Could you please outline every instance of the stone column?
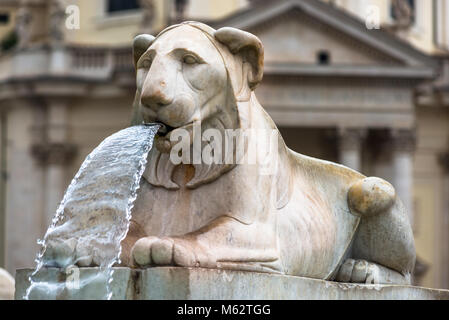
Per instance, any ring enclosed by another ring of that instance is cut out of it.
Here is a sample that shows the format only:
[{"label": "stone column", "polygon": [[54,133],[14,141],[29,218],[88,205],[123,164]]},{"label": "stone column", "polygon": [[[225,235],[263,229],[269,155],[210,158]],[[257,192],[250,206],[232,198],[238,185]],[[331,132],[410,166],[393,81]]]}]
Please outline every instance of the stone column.
[{"label": "stone column", "polygon": [[413,155],[415,144],[415,132],[412,130],[402,130],[392,130],[391,132],[393,151],[392,149],[393,163],[393,176],[391,181],[395,188],[398,195],[402,201],[409,216],[411,225],[413,226]]},{"label": "stone column", "polygon": [[66,172],[66,164],[70,161],[73,156],[74,152],[73,146],[60,143],[52,143],[48,145],[46,150],[47,154],[47,164],[46,179],[47,183],[46,198],[46,204],[47,224],[49,223],[54,216],[57,208],[64,195],[64,192],[67,187],[65,172]]},{"label": "stone column", "polygon": [[67,141],[67,106],[65,102],[61,101],[51,101],[48,107],[48,112],[47,119],[48,123],[47,128],[47,135],[48,143],[46,153],[47,151],[47,168],[46,177],[47,185],[46,206],[47,222],[50,222],[57,208],[58,204],[61,200],[65,189],[65,170],[64,170],[67,154],[65,144]]},{"label": "stone column", "polygon": [[441,284],[443,289],[449,289],[449,272],[448,268],[449,264],[449,151],[440,156],[440,163],[443,169],[443,182],[442,187],[443,201],[442,212],[443,210],[441,225],[441,241],[442,245],[441,260],[441,264],[443,267],[443,271]]},{"label": "stone column", "polygon": [[53,100],[49,102],[47,109],[47,119],[45,127],[46,139],[42,142],[34,145],[32,150],[34,155],[45,168],[45,179],[46,183],[45,198],[45,225],[49,224],[55,213],[58,205],[62,198],[66,187],[66,177],[65,175],[67,163],[72,159],[75,153],[75,148],[67,140],[67,108],[66,101],[62,100]]},{"label": "stone column", "polygon": [[360,129],[340,129],[338,133],[338,140],[339,162],[344,165],[357,171],[361,171],[361,158],[362,142],[366,135],[366,130]]},{"label": "stone column", "polygon": [[[44,168],[34,161],[30,149],[37,141],[41,142],[43,138],[42,130],[37,130],[45,118],[45,106],[41,104],[41,100],[16,97],[8,102],[10,107],[6,116],[6,134],[7,144],[4,150],[6,158],[4,167],[6,171],[5,206],[6,219],[5,226],[6,242],[5,253],[7,270],[14,275],[15,269],[34,265],[33,261],[39,248],[35,241],[43,236],[43,225],[45,190]],[[30,92],[23,92],[24,97]]]}]

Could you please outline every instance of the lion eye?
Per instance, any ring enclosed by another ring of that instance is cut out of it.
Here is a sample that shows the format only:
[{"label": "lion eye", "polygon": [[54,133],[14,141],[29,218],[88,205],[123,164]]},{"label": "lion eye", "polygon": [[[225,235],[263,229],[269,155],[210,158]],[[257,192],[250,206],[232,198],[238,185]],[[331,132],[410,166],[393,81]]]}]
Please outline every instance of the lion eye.
[{"label": "lion eye", "polygon": [[141,64],[141,68],[145,68],[146,69],[150,68],[151,64],[151,60],[147,59],[146,59],[142,61]]},{"label": "lion eye", "polygon": [[183,58],[183,62],[187,64],[194,64],[198,62],[196,58],[192,55],[185,55]]}]

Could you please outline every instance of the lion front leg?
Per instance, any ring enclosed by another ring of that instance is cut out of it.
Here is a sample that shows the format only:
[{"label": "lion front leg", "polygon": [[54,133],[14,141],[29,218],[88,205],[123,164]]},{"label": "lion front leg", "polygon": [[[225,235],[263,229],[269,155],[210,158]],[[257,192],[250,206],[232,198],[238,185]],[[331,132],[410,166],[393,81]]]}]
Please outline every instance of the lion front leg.
[{"label": "lion front leg", "polygon": [[170,237],[160,237],[150,236],[139,239],[132,249],[132,259],[137,266],[146,266],[169,265],[188,267],[225,268],[252,270],[261,270],[261,265],[276,262],[279,257],[276,247],[276,237],[273,228],[267,224],[260,223],[244,224],[234,218],[223,216],[197,231],[182,236]]}]

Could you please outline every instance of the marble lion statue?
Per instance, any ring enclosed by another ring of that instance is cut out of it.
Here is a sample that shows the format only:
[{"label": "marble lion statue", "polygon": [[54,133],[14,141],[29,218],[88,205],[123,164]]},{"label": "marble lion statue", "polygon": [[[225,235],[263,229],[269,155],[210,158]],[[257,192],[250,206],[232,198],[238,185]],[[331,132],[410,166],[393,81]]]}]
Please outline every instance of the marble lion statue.
[{"label": "marble lion statue", "polygon": [[287,147],[279,133],[276,156],[276,167],[272,174],[257,174],[257,166],[246,164],[175,164],[170,161],[170,152],[175,144],[170,138],[182,129],[191,134],[194,123],[201,122],[201,131],[214,128],[222,132],[229,129],[250,129],[277,130],[275,124],[256,99],[254,89],[262,81],[264,53],[261,41],[250,33],[228,27],[217,30],[198,22],[186,22],[166,28],[156,37],[144,34],[136,37],[133,44],[133,51],[137,82],[137,90],[134,105],[134,122],[159,122],[165,125],[165,132],[159,135],[150,154],[132,216],[129,232],[123,243],[122,264],[135,267],[170,266],[217,268],[276,273],[343,282],[409,284],[415,261],[414,239],[407,214],[392,185],[379,178],[367,177],[344,166],[298,154]]}]

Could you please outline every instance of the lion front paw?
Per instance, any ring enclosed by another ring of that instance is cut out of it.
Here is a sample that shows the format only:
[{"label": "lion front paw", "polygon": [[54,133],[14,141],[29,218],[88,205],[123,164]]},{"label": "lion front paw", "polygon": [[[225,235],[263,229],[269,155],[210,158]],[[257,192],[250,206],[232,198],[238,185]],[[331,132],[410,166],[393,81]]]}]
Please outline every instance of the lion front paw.
[{"label": "lion front paw", "polygon": [[362,260],[347,259],[341,266],[334,281],[340,282],[374,284],[395,284],[410,285],[410,274],[406,273],[401,273],[373,262]]},{"label": "lion front paw", "polygon": [[347,259],[341,266],[336,277],[336,281],[340,282],[355,283],[365,283],[367,284],[378,283],[379,279],[379,269],[376,264],[369,262],[365,260],[361,260]]},{"label": "lion front paw", "polygon": [[99,266],[104,259],[105,258],[95,252],[94,248],[91,244],[80,241],[75,238],[70,238],[65,240],[59,239],[53,239],[48,241],[46,245],[46,249],[43,256],[44,265],[48,267],[66,267],[72,265],[76,265],[80,267],[84,267]]},{"label": "lion front paw", "polygon": [[153,265],[173,265],[187,267],[212,267],[216,266],[216,261],[211,255],[207,254],[205,250],[200,244],[193,240],[178,238],[171,238],[167,237],[161,238],[151,236],[139,239],[134,245],[131,252],[132,258],[135,264],[142,267]]}]

